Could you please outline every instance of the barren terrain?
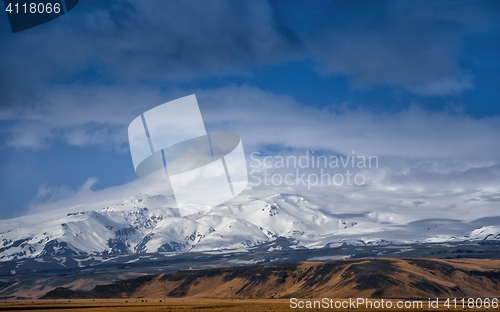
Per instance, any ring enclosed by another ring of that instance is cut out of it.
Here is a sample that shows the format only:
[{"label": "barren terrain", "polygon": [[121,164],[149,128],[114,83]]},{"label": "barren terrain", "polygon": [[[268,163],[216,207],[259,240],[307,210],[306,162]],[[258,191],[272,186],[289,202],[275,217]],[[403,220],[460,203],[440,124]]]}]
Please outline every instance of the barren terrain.
[{"label": "barren terrain", "polygon": [[434,259],[359,259],[355,260],[341,260],[326,262],[306,262],[269,266],[255,266],[232,268],[193,270],[186,270],[168,274],[146,275],[136,278],[96,286],[90,290],[79,290],[75,287],[57,287],[40,298],[46,299],[136,298],[156,300],[170,298],[211,299],[263,299],[300,298],[393,298],[494,297],[499,296],[500,284],[500,260],[470,259],[456,259],[452,260]]}]

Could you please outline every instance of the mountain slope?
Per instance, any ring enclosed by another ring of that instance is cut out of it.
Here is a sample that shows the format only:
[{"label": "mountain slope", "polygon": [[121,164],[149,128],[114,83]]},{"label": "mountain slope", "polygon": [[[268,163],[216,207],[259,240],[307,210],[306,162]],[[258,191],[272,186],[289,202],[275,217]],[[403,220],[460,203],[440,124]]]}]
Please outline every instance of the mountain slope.
[{"label": "mountain slope", "polygon": [[364,260],[348,260],[323,263],[313,263],[309,262],[274,266],[246,267],[222,269],[180,271],[176,273],[157,275],[148,275],[133,279],[120,281],[105,285],[98,285],[88,291],[80,291],[59,287],[45,294],[42,299],[67,298],[104,298],[108,297],[123,298],[161,298],[165,297],[186,298],[228,298],[232,295],[236,298],[347,298],[394,298],[479,297],[497,297],[500,280],[500,260],[471,260],[389,259],[368,259]]},{"label": "mountain slope", "polygon": [[[290,243],[287,248],[318,248],[339,246],[343,244],[362,245],[406,244],[424,242],[449,242],[479,240],[500,240],[500,218],[495,216],[496,211],[488,210],[476,214],[478,219],[468,220],[458,219],[466,214],[457,214],[455,219],[443,218],[438,215],[433,219],[425,218],[433,208],[419,208],[426,203],[419,200],[417,204],[401,200],[393,206],[387,205],[381,209],[368,206],[348,213],[342,210],[332,197],[310,193],[308,198],[288,188],[271,194],[250,188],[226,204],[198,214],[180,217],[177,210],[168,206],[170,199],[161,195],[152,196],[140,194],[110,206],[94,211],[79,207],[79,211],[53,211],[1,222],[0,243],[0,261],[17,260],[25,258],[59,257],[85,255],[114,255],[138,253],[207,251],[242,251],[285,237]],[[373,207],[381,207],[376,202]]]}]

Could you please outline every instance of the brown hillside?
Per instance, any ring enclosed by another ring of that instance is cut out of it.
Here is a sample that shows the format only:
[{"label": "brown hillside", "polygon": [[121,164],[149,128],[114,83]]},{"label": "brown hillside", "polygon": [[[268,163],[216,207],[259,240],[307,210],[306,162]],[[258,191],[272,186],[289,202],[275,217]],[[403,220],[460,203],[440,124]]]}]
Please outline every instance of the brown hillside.
[{"label": "brown hillside", "polygon": [[469,259],[451,260],[417,259],[362,259],[335,261],[323,263],[309,262],[285,265],[245,267],[220,269],[179,271],[175,273],[141,277],[97,286],[89,291],[76,291],[66,288],[57,288],[47,293],[42,299],[67,298],[158,298],[214,298],[227,299],[231,297],[238,298],[318,298],[325,297],[336,298],[345,297],[392,298],[465,297],[496,297],[500,288],[500,260]]}]

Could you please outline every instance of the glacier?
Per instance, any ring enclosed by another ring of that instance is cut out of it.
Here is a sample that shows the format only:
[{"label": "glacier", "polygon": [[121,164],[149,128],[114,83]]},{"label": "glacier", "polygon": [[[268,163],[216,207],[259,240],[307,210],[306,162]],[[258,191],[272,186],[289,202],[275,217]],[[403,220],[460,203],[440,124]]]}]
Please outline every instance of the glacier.
[{"label": "glacier", "polygon": [[38,258],[94,255],[99,256],[152,253],[219,252],[244,252],[251,248],[272,242],[280,238],[286,238],[291,249],[308,249],[336,247],[344,244],[365,246],[376,245],[396,245],[487,240],[500,240],[500,219],[497,202],[481,201],[479,194],[453,194],[423,197],[410,193],[398,192],[398,196],[391,196],[390,191],[383,196],[380,190],[345,192],[341,190],[321,189],[317,191],[303,191],[291,188],[268,188],[262,189],[249,187],[239,195],[226,203],[206,211],[182,217],[172,205],[174,201],[167,195],[149,195],[141,193],[97,209],[95,203],[64,209],[40,212],[12,219],[0,221],[0,261],[18,260],[28,258]]}]

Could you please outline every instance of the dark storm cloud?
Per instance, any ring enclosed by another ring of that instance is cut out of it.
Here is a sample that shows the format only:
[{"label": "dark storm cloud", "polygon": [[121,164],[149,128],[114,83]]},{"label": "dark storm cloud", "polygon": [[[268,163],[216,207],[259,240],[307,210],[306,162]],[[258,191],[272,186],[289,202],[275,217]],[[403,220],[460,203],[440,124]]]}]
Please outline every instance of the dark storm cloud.
[{"label": "dark storm cloud", "polygon": [[[373,85],[392,86],[422,95],[439,95],[456,94],[462,91],[474,88],[473,76],[459,66],[462,46],[467,36],[499,25],[500,8],[499,1],[318,1],[319,5],[297,1],[274,1],[274,6],[282,12],[279,16],[283,23],[298,33],[318,62],[318,70],[326,74],[334,74],[348,77],[354,87],[368,87]],[[302,25],[309,25],[305,29]]]},{"label": "dark storm cloud", "polygon": [[[239,73],[251,65],[286,59],[291,50],[299,43],[281,28],[273,20],[271,7],[264,1],[216,1],[212,2],[188,1],[142,1],[130,3],[122,10],[127,12],[121,15],[108,13],[98,19],[96,24],[92,23],[87,31],[89,36],[105,47],[104,51],[94,50],[92,55],[98,55],[110,68],[113,73],[133,79],[156,78],[182,79],[195,77],[202,74]],[[82,24],[89,21],[83,18]]]},{"label": "dark storm cloud", "polygon": [[[74,145],[104,144],[108,146],[120,145],[123,141],[124,124],[152,103],[160,104],[163,100],[157,97],[158,85],[166,81],[188,81],[192,78],[217,75],[248,74],[248,67],[257,64],[273,63],[289,59],[300,46],[300,42],[284,27],[274,20],[271,7],[266,1],[130,1],[84,1],[68,14],[52,22],[13,35],[1,22],[0,43],[2,47],[0,51],[0,120],[10,122],[0,129],[0,134],[6,135],[6,145],[22,147],[43,147],[53,139],[60,139]],[[155,87],[144,88],[143,82]]]},{"label": "dark storm cloud", "polygon": [[38,94],[51,83],[73,81],[111,81],[161,79],[177,80],[198,77],[204,75],[244,73],[252,65],[287,60],[300,45],[290,32],[275,22],[270,5],[264,1],[102,1],[84,2],[64,17],[30,30],[13,34],[4,31],[1,35],[2,50],[0,54],[2,93],[0,100],[2,106],[42,101]]},{"label": "dark storm cloud", "polygon": [[3,29],[0,39],[0,82],[2,86],[0,100],[1,106],[42,103],[39,93],[55,82],[72,82],[161,81],[175,81],[218,75],[250,74],[253,66],[282,63],[291,60],[316,59],[319,72],[349,77],[352,86],[388,85],[424,95],[454,94],[474,87],[473,75],[459,67],[459,59],[464,36],[498,25],[499,5],[496,1],[410,2],[353,1],[345,2],[315,1],[207,1],[84,1],[68,14],[54,21],[20,33],[12,34]]},{"label": "dark storm cloud", "polygon": [[[319,72],[349,77],[353,86],[364,87],[374,85],[390,86],[425,95],[457,93],[473,87],[473,75],[459,67],[459,57],[464,36],[498,25],[498,4],[494,2],[389,2],[355,1],[341,2],[319,1],[315,2],[293,1],[128,1],[84,1],[68,14],[45,25],[14,34],[3,31],[0,35],[0,81],[2,88],[0,95],[0,120],[8,121],[0,130],[7,138],[3,144],[20,147],[42,147],[54,139],[81,146],[87,145],[124,146],[126,142],[126,125],[138,114],[173,97],[167,96],[162,87],[173,81],[193,82],[192,78],[250,74],[255,66],[279,64],[292,60],[316,59]],[[481,124],[471,120],[471,127],[479,128],[484,124],[485,129],[471,132],[464,129],[464,137],[473,142],[483,142],[474,134],[492,131],[495,119],[488,119]],[[284,127],[287,122],[297,122],[307,128],[304,133],[313,129],[300,114],[298,120],[275,122],[276,127]],[[268,111],[275,111],[281,106],[279,101],[262,105]],[[402,133],[383,127],[390,137],[403,138]],[[229,97],[232,88],[222,88],[220,94],[220,100]],[[301,141],[296,135],[291,142],[312,143],[307,137]],[[241,115],[247,109],[238,105],[235,115]],[[397,146],[390,145],[389,150],[398,150]],[[260,140],[269,140],[264,133]]]},{"label": "dark storm cloud", "polygon": [[466,189],[470,190],[487,189],[497,189],[500,185],[500,165],[496,162],[487,162],[483,161],[471,162],[461,160],[425,159],[413,159],[410,161],[393,160],[392,166],[388,167],[388,171],[386,172],[384,182],[386,185],[411,187],[418,188],[424,188],[428,190],[438,189],[444,187],[450,189]]}]

